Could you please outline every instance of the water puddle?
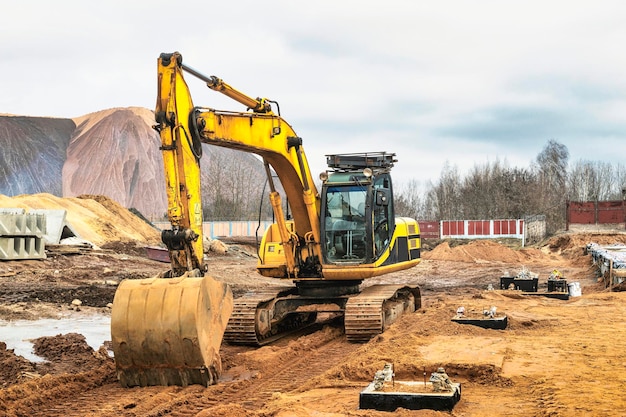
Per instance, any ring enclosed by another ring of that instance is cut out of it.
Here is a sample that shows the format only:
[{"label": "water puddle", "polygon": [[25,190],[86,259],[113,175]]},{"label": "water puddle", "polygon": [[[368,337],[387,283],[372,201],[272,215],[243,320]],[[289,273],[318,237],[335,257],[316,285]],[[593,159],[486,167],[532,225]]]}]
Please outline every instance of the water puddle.
[{"label": "water puddle", "polygon": [[32,340],[45,336],[55,336],[60,334],[77,333],[85,336],[87,342],[95,351],[106,341],[111,340],[110,331],[110,316],[98,315],[89,315],[77,317],[54,319],[26,320],[0,320],[0,341],[5,342],[8,349],[13,349],[15,354],[19,355],[32,362],[40,362],[44,360],[33,353],[33,345]]}]

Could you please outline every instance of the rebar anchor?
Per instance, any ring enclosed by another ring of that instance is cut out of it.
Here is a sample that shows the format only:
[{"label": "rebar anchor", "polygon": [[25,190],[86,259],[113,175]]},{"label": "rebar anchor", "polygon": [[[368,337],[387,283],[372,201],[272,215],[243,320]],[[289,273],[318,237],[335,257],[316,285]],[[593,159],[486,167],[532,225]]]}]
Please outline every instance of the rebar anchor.
[{"label": "rebar anchor", "polygon": [[395,375],[393,371],[393,364],[388,363],[384,365],[383,370],[377,371],[374,378],[374,390],[378,391],[382,390],[385,382],[391,381],[393,385]]}]

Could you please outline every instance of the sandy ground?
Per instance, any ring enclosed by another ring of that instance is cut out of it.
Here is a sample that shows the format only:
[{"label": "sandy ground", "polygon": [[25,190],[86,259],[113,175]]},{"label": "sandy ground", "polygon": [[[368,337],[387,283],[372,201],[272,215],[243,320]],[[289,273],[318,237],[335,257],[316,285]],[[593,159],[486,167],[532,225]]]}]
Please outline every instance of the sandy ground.
[{"label": "sandy ground", "polygon": [[[582,248],[591,241],[604,244],[626,241],[625,234],[563,234],[533,248],[517,249],[501,243],[481,240],[458,246],[443,243],[424,252],[421,264],[410,270],[367,281],[367,285],[382,282],[418,284],[422,290],[422,309],[404,316],[383,334],[364,344],[348,344],[339,325],[325,325],[313,332],[293,336],[261,348],[222,345],[221,353],[225,371],[219,384],[212,386],[121,388],[115,379],[114,362],[105,347],[93,350],[81,334],[63,334],[34,340],[35,353],[47,360],[33,364],[0,342],[0,416],[244,416],[248,417],[421,416],[626,416],[626,400],[623,396],[626,332],[620,318],[626,315],[626,293],[608,291],[598,280],[596,269]],[[100,242],[99,249],[72,255],[52,254],[42,261],[12,261],[0,263],[0,319],[8,320],[56,317],[68,310],[76,297],[82,301],[81,313],[111,314],[106,305],[112,301],[117,282],[128,277],[151,277],[168,266],[145,258],[141,243],[120,242]],[[451,412],[397,409],[394,413],[359,409],[359,394],[386,363],[393,363],[397,381],[419,381],[442,365],[453,380],[462,384],[462,399]],[[263,288],[276,282],[257,275],[254,249],[244,244],[231,244],[226,255],[210,254],[210,275],[231,284],[236,297],[253,288]],[[569,282],[580,282],[583,296],[563,300],[539,296],[527,296],[512,290],[499,290],[499,278],[506,274],[514,275],[523,268],[539,274],[541,292],[546,291],[546,281],[551,270],[558,268]],[[509,324],[506,330],[491,330],[450,321],[459,306],[476,315],[493,306],[508,317]]]}]

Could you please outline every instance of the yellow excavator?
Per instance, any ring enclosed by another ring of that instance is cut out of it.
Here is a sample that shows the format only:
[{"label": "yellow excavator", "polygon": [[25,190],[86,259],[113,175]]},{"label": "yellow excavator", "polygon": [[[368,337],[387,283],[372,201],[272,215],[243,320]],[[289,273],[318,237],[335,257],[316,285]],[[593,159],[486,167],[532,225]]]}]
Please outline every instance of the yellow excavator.
[{"label": "yellow excavator", "polygon": [[[419,226],[414,219],[395,217],[390,171],[396,161],[394,153],[380,152],[326,155],[328,170],[321,174],[322,194],[316,189],[303,148],[303,141],[286,121],[273,111],[274,101],[246,96],[215,76],[207,77],[184,64],[180,52],[161,54],[158,60],[158,92],[155,115],[163,155],[171,230],[162,231],[162,239],[169,251],[171,269],[152,279],[129,279],[121,282],[115,294],[111,322],[111,335],[118,379],[123,386],[215,384],[221,372],[219,350],[222,342],[260,346],[318,321],[321,316],[343,319],[347,340],[362,343],[383,331],[401,315],[422,307],[419,287],[392,284],[362,285],[366,279],[416,266],[419,262],[421,245]],[[259,247],[258,272],[289,284],[247,294],[234,300],[229,286],[208,276],[203,254],[202,212],[199,162],[203,143],[254,153],[262,158],[270,188],[270,201],[276,221],[265,232]],[[194,106],[183,73],[188,73],[205,82],[208,87],[231,98],[247,107],[245,112],[224,111]],[[289,208],[286,216],[279,188],[286,195]],[[280,181],[280,188],[274,181],[274,172]]]}]

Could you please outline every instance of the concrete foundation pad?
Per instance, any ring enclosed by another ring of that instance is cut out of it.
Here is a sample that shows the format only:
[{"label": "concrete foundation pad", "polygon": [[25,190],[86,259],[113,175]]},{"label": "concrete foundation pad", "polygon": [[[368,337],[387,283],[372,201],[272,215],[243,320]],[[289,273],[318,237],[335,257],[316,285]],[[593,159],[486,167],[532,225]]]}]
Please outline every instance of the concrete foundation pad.
[{"label": "concrete foundation pad", "polygon": [[456,316],[452,318],[452,321],[461,324],[467,324],[477,326],[482,328],[491,329],[502,330],[506,328],[508,324],[508,319],[506,315],[498,317],[464,317]]},{"label": "concrete foundation pad", "polygon": [[[461,383],[452,383],[453,389],[451,392],[433,392],[432,383],[428,382],[406,381],[396,381],[393,386],[385,391],[375,391],[375,382],[370,383],[360,394],[359,405],[360,409],[373,409],[381,411],[394,411],[398,408],[403,408],[411,410],[428,409],[443,411],[446,410],[452,410],[461,397]],[[393,390],[397,389],[399,391],[388,391],[389,389]]]}]

